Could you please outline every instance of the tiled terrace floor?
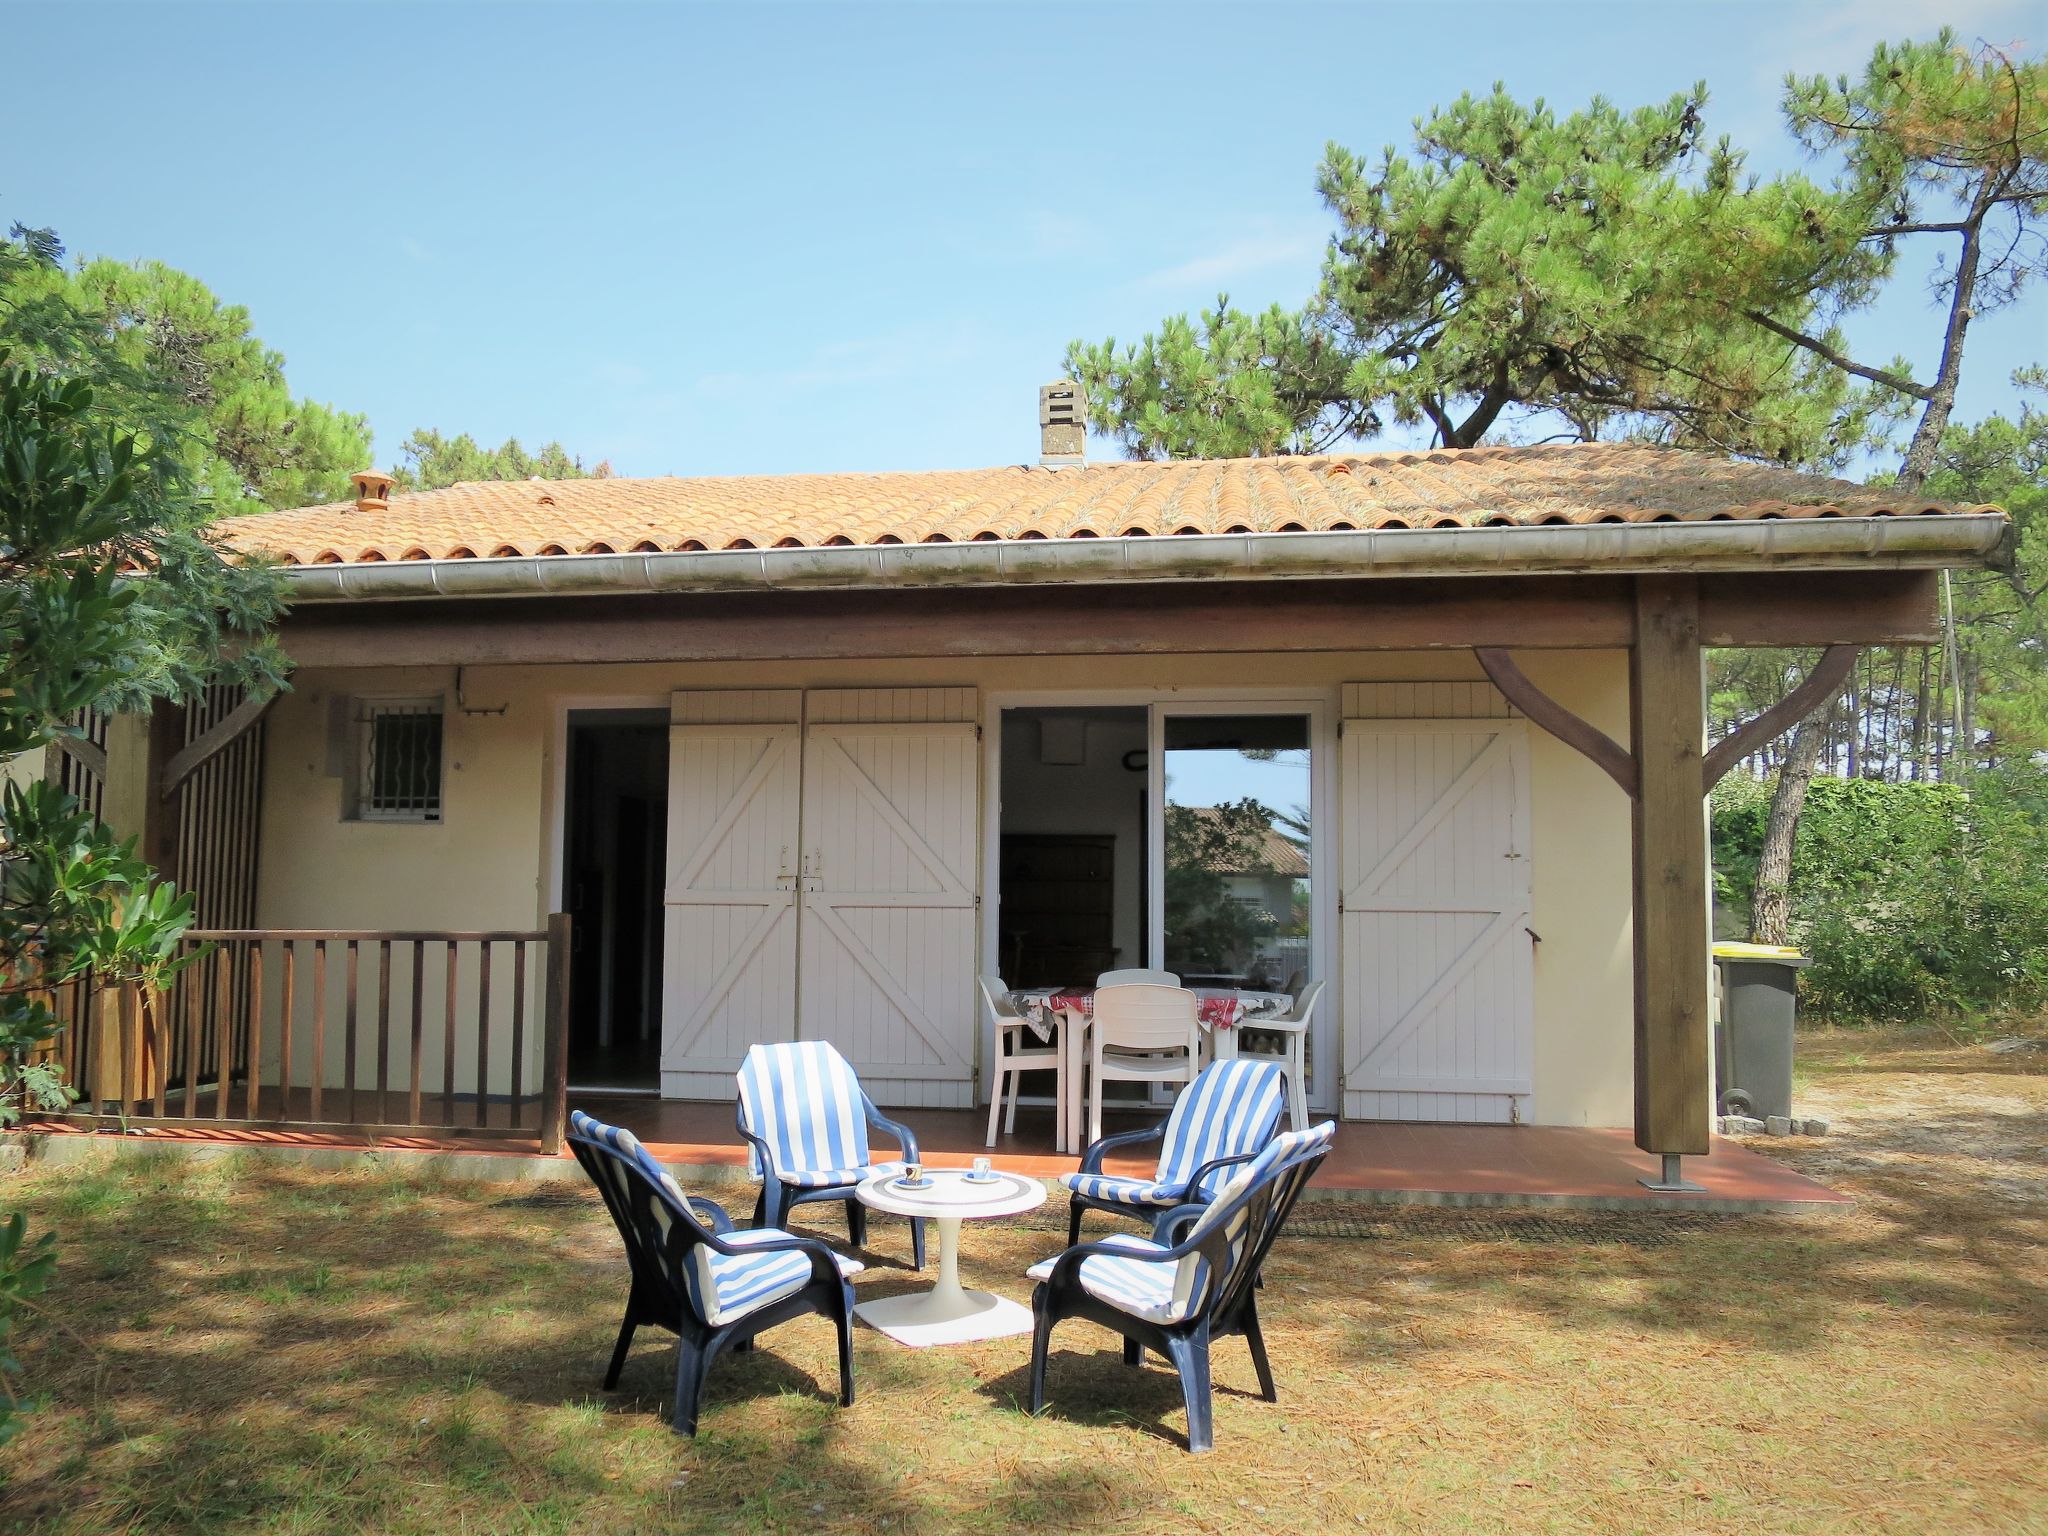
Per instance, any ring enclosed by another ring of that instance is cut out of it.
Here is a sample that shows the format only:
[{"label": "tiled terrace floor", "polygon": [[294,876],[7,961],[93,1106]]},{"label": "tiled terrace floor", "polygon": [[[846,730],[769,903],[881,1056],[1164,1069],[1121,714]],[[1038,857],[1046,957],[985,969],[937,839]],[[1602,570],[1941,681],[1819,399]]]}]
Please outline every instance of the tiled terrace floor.
[{"label": "tiled terrace floor", "polygon": [[[1457,1204],[1531,1203],[1743,1209],[1845,1203],[1847,1198],[1732,1140],[1715,1137],[1711,1156],[1686,1159],[1685,1175],[1707,1191],[1698,1197],[1661,1195],[1644,1188],[1637,1179],[1658,1173],[1658,1160],[1635,1149],[1628,1131],[1538,1126],[1492,1126],[1340,1122],[1334,1148],[1312,1187],[1327,1197]],[[689,1167],[743,1167],[746,1157],[728,1104],[572,1096],[572,1106],[631,1128],[662,1161]],[[1046,1178],[1073,1169],[1077,1160],[1052,1152],[1052,1111],[1020,1109],[1017,1135],[999,1137],[994,1149],[985,1146],[986,1112],[917,1110],[889,1111],[916,1132],[925,1160],[936,1166],[966,1166],[974,1156],[988,1155],[1001,1167]],[[1111,1158],[1109,1171],[1148,1172],[1146,1164]],[[1110,1117],[1106,1131],[1145,1124],[1144,1119]]]},{"label": "tiled terrace floor", "polygon": [[[1685,1159],[1684,1174],[1705,1189],[1700,1195],[1660,1195],[1637,1182],[1657,1170],[1656,1159],[1635,1149],[1628,1131],[1583,1128],[1341,1122],[1334,1149],[1310,1191],[1311,1196],[1374,1202],[1489,1205],[1553,1204],[1585,1207],[1748,1210],[1846,1205],[1848,1198],[1735,1141],[1715,1137],[1711,1155]],[[684,1175],[714,1180],[745,1179],[745,1155],[730,1105],[571,1092],[570,1105],[633,1130],[660,1159]],[[1020,1112],[1018,1133],[985,1148],[986,1111],[894,1110],[917,1134],[925,1160],[935,1166],[962,1166],[986,1153],[1001,1167],[1046,1178],[1076,1167],[1076,1160],[1053,1152],[1051,1109],[1027,1107]],[[386,1153],[434,1155],[447,1169],[500,1179],[575,1174],[566,1156],[551,1168],[533,1143],[516,1139],[460,1139],[425,1133],[378,1137],[375,1144]],[[146,1139],[155,1144],[230,1145],[314,1149],[328,1156],[362,1148],[363,1138],[342,1132],[154,1126]],[[1110,1160],[1110,1171],[1144,1172],[1141,1162]],[[1106,1129],[1116,1130],[1143,1122],[1112,1116]],[[474,1108],[458,1104],[458,1118],[469,1119]]]}]

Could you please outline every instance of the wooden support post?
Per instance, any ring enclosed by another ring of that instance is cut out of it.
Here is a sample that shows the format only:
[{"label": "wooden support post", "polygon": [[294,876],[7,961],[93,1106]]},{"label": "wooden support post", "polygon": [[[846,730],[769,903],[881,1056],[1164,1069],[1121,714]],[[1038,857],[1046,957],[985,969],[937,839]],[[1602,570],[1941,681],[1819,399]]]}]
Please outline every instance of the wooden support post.
[{"label": "wooden support post", "polygon": [[1634,1073],[1636,1146],[1664,1158],[1664,1178],[1643,1181],[1654,1188],[1689,1188],[1678,1174],[1677,1157],[1708,1153],[1710,1112],[1708,992],[1708,853],[1703,801],[1704,691],[1697,579],[1684,576],[1645,576],[1637,579],[1636,642],[1631,654],[1632,727],[1639,778],[1633,820],[1633,928],[1635,987]]},{"label": "wooden support post", "polygon": [[571,997],[571,917],[566,913],[552,913],[548,919],[544,1001],[540,1130],[541,1151],[549,1156],[559,1154],[564,1144],[567,1126],[567,1042]]},{"label": "wooden support post", "polygon": [[120,836],[137,838],[137,853],[167,875],[175,850],[173,818],[161,792],[163,764],[182,738],[183,708],[159,702],[149,715],[113,715],[108,719],[101,820]]},{"label": "wooden support post", "polygon": [[180,876],[179,818],[177,796],[165,772],[171,758],[183,748],[187,713],[184,705],[158,701],[153,707],[148,726],[147,802],[138,851],[165,879],[177,880]]}]

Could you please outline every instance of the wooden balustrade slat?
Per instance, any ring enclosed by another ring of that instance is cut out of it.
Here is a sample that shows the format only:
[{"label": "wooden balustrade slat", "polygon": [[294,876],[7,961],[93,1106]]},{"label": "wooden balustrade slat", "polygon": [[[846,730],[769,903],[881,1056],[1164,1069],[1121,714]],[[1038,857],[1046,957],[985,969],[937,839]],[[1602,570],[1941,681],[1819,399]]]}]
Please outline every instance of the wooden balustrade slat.
[{"label": "wooden balustrade slat", "polygon": [[297,945],[295,941],[287,940],[281,944],[282,960],[280,1031],[280,1113],[289,1117],[293,1059],[292,1047],[295,1018],[295,961]]},{"label": "wooden balustrade slat", "polygon": [[81,1037],[85,1032],[78,1022],[75,997],[76,984],[72,984],[73,998],[69,1003],[62,1000],[61,991],[55,1004],[65,1022],[65,1028],[60,1040],[60,1059],[68,1081],[75,1085],[83,1084],[84,1078],[81,1067],[87,1053]]},{"label": "wooden balustrade slat", "polygon": [[174,1033],[171,1060],[182,1075],[185,1115],[189,1118],[197,1114],[198,1073],[197,1069],[198,1049],[196,1037],[199,1011],[193,1004],[193,998],[204,977],[207,958],[202,955],[173,979],[171,1021]]},{"label": "wooden balustrade slat", "polygon": [[121,1031],[121,1113],[128,1114],[135,1112],[135,1102],[141,1098],[141,1084],[137,1075],[141,1069],[141,1036],[135,1032],[135,986],[124,980],[121,984],[121,996],[115,1005],[115,1028]]},{"label": "wooden balustrade slat", "polygon": [[571,919],[567,913],[554,913],[549,918],[546,959],[546,1004],[544,1009],[542,1091],[540,1136],[542,1152],[554,1156],[561,1151],[566,1134],[567,1042],[566,1038],[570,1004],[571,961],[570,952]]},{"label": "wooden balustrade slat", "polygon": [[523,1124],[521,1114],[524,1057],[524,1011],[527,944],[520,940],[513,948],[513,988],[509,1094],[509,1124],[515,1128]]},{"label": "wooden balustrade slat", "polygon": [[120,1020],[121,992],[119,986],[112,986],[101,993],[96,1014],[96,1032],[106,1048],[109,1060],[96,1085],[99,1097],[113,1100],[125,1114],[127,1107],[123,1100],[129,1075],[127,1058],[128,1050]]},{"label": "wooden balustrade slat", "polygon": [[359,940],[349,939],[346,947],[344,1068],[348,1121],[358,1121],[356,1092],[357,1060]]},{"label": "wooden balustrade slat", "polygon": [[490,1004],[491,982],[491,941],[487,939],[479,944],[479,964],[477,1048],[476,1123],[479,1127],[486,1124],[488,1104],[488,1075],[491,1008]]},{"label": "wooden balustrade slat", "polygon": [[443,1070],[443,1122],[452,1125],[455,1119],[455,1068],[458,977],[458,942],[451,938],[446,943]]},{"label": "wooden balustrade slat", "polygon": [[325,1065],[326,965],[327,940],[319,939],[314,941],[312,1062],[309,1074],[310,1094],[310,1119],[318,1123],[322,1118]]},{"label": "wooden balustrade slat", "polygon": [[215,1005],[213,1023],[217,1074],[215,1101],[216,1113],[224,1118],[229,1114],[232,1070],[231,1000],[233,976],[231,946],[223,945],[215,953]]},{"label": "wooden balustrade slat", "polygon": [[263,988],[263,944],[257,940],[248,946],[245,1060],[246,1066],[245,1101],[247,1118],[256,1119],[260,1110],[260,1099],[264,993]]},{"label": "wooden balustrade slat", "polygon": [[424,946],[422,941],[415,939],[412,943],[410,987],[410,1037],[408,1123],[419,1124],[421,1112],[423,1021],[423,968]]},{"label": "wooden balustrade slat", "polygon": [[150,1045],[145,1058],[154,1062],[154,1113],[159,1117],[165,1116],[168,1079],[168,1054],[159,1038],[164,1023],[154,993],[149,989],[138,987],[143,1032]]},{"label": "wooden balustrade slat", "polygon": [[373,1118],[380,1122],[385,1120],[388,1106],[390,998],[391,986],[391,944],[386,941],[378,944],[379,986],[377,1040],[377,1109]]}]

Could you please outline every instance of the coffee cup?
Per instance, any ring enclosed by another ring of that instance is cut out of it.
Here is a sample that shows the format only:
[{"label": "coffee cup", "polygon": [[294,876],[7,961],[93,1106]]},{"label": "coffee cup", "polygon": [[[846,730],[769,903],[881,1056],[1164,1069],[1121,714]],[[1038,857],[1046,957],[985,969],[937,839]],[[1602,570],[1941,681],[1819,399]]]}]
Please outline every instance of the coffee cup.
[{"label": "coffee cup", "polygon": [[923,1182],[923,1172],[920,1162],[909,1162],[904,1165],[904,1182],[915,1185]]},{"label": "coffee cup", "polygon": [[971,1177],[978,1181],[987,1181],[993,1178],[990,1159],[986,1157],[976,1157],[972,1164]]}]

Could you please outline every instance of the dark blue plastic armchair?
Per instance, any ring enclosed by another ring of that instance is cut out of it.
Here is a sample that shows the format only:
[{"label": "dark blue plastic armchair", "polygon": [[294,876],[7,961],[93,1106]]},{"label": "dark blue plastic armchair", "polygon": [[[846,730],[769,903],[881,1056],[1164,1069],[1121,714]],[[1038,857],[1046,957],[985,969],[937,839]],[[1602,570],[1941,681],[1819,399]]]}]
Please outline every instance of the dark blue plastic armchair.
[{"label": "dark blue plastic armchair", "polygon": [[[1069,1244],[1079,1242],[1083,1213],[1093,1208],[1150,1219],[1179,1204],[1205,1202],[1275,1137],[1284,1103],[1284,1076],[1281,1064],[1244,1059],[1213,1062],[1179,1095],[1167,1120],[1149,1128],[1103,1137],[1086,1148],[1078,1172],[1061,1175],[1059,1181],[1070,1193]],[[1109,1151],[1160,1142],[1159,1160],[1151,1179],[1108,1175],[1101,1170]]]},{"label": "dark blue plastic armchair", "polygon": [[831,1318],[837,1328],[842,1406],[851,1406],[855,1391],[851,1348],[852,1276],[863,1268],[858,1262],[836,1255],[819,1239],[792,1236],[776,1229],[736,1230],[724,1210],[711,1200],[685,1195],[632,1134],[578,1112],[572,1113],[569,1141],[573,1153],[602,1195],[627,1250],[632,1286],[604,1387],[615,1388],[638,1326],[653,1325],[678,1334],[678,1342],[673,1428],[694,1436],[703,1384],[720,1352],[748,1348],[756,1334],[792,1318],[815,1313]]},{"label": "dark blue plastic armchair", "polygon": [[1307,1182],[1328,1152],[1336,1127],[1327,1122],[1308,1130],[1280,1136],[1232,1178],[1209,1204],[1188,1203],[1162,1214],[1150,1240],[1124,1234],[1073,1247],[1029,1272],[1040,1280],[1033,1297],[1034,1331],[1031,1367],[1031,1412],[1043,1412],[1050,1336],[1057,1323],[1077,1316],[1124,1335],[1124,1362],[1137,1366],[1148,1348],[1168,1358],[1179,1374],[1187,1414],[1189,1451],[1204,1452],[1213,1446],[1209,1348],[1215,1338],[1236,1334],[1245,1337],[1265,1400],[1278,1400],[1257,1314],[1258,1273],[1267,1251]]}]

